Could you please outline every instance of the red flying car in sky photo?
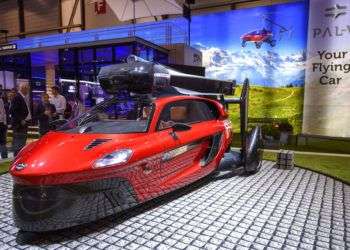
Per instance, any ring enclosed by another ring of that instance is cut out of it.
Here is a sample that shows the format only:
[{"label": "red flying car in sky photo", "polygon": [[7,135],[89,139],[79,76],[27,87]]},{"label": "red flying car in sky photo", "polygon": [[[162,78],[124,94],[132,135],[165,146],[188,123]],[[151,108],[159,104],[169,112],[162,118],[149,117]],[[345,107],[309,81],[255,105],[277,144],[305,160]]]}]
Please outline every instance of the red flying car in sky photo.
[{"label": "red flying car in sky photo", "polygon": [[[67,121],[61,126],[23,148],[12,164],[10,171],[14,181],[13,200],[13,212],[16,225],[20,230],[27,232],[42,232],[62,229],[94,221],[130,208],[190,184],[216,171],[227,153],[237,156],[230,162],[231,169],[242,168],[245,174],[255,174],[261,166],[261,131],[259,127],[247,132],[247,118],[249,85],[247,80],[244,84],[241,96],[236,98],[226,98],[223,94],[232,94],[235,88],[234,82],[216,80],[177,72],[165,66],[130,56],[125,63],[103,67],[99,74],[99,81],[104,91],[111,95],[111,98],[100,103],[77,118]],[[232,104],[239,105],[241,118],[241,138],[232,138],[232,126],[226,109]],[[230,145],[233,140],[241,140],[242,149],[236,152],[230,150]]]},{"label": "red flying car in sky photo", "polygon": [[263,43],[269,44],[272,47],[276,46],[277,43],[276,36],[272,30],[272,26],[276,26],[279,30],[279,40],[283,39],[282,38],[282,34],[289,31],[289,35],[290,37],[292,33],[292,29],[288,29],[272,20],[268,18],[263,16],[262,19],[271,26],[271,28],[264,28],[246,33],[241,36],[241,45],[242,47],[246,47],[247,43],[254,43],[257,49],[260,49]]},{"label": "red flying car in sky photo", "polygon": [[273,37],[273,32],[264,28],[262,30],[258,30],[247,33],[241,36],[242,42],[242,47],[245,47],[248,41],[249,42],[255,43],[256,48],[259,49],[263,43],[266,43],[273,47],[276,45],[276,41]]}]

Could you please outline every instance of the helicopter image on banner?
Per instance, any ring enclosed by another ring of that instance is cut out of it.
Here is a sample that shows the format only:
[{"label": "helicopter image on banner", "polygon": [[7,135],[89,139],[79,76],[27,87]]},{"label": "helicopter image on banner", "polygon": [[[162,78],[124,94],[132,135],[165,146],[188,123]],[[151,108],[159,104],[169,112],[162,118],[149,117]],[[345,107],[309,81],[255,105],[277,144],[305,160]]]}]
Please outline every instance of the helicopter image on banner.
[{"label": "helicopter image on banner", "polygon": [[[273,31],[264,27],[263,29],[252,31],[244,34],[240,37],[241,41],[242,39],[241,46],[245,48],[248,42],[255,43],[256,49],[260,49],[263,43],[267,43],[268,44],[272,47],[276,46],[277,41],[275,38]],[[275,26],[279,28],[279,40],[283,39],[282,38],[282,34],[289,31],[289,35],[290,37],[292,33],[292,29],[288,29],[283,26],[264,16],[263,15],[262,19],[271,25],[269,26]]]}]

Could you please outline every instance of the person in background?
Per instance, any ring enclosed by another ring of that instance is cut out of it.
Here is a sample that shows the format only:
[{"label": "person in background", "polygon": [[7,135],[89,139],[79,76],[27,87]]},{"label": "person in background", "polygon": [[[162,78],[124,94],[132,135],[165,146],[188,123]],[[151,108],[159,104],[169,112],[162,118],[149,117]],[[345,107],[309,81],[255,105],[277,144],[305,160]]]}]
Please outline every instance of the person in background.
[{"label": "person in background", "polygon": [[50,122],[54,120],[56,117],[56,109],[54,105],[50,103],[49,99],[49,95],[47,93],[43,93],[42,96],[42,100],[37,107],[37,109],[36,116],[39,122],[39,130],[40,136],[42,136],[47,133],[50,129]]},{"label": "person in background", "polygon": [[52,96],[50,99],[50,103],[54,105],[55,106],[57,115],[62,119],[66,108],[67,103],[65,97],[61,95],[60,96],[59,89],[57,86],[53,86],[52,89]]},{"label": "person in background", "polygon": [[31,116],[29,100],[28,96],[29,94],[30,88],[28,83],[22,82],[19,86],[19,91],[14,97],[10,104],[10,110],[11,126],[13,130],[13,137],[12,148],[14,152],[15,157],[24,146],[25,146],[27,138],[28,128],[28,124],[31,120]]},{"label": "person in background", "polygon": [[4,91],[2,98],[4,105],[4,106],[6,113],[7,122],[9,122],[9,108],[10,104],[9,95],[10,92],[6,92]]},{"label": "person in background", "polygon": [[73,110],[71,104],[68,102],[66,102],[66,108],[64,112],[63,118],[67,120],[71,118],[72,116]]},{"label": "person in background", "polygon": [[9,103],[11,103],[13,99],[14,99],[17,93],[17,90],[14,88],[10,90],[7,94],[7,96]]},{"label": "person in background", "polygon": [[1,158],[4,159],[8,157],[7,146],[6,148],[7,138],[7,115],[4,103],[4,96],[2,90],[2,85],[0,85],[1,87],[1,97],[3,98],[0,98],[0,146]]},{"label": "person in background", "polygon": [[4,102],[5,108],[7,115],[7,124],[11,124],[10,108],[12,100],[13,100],[17,93],[17,90],[15,88],[11,89],[8,93],[7,91],[7,102]]}]

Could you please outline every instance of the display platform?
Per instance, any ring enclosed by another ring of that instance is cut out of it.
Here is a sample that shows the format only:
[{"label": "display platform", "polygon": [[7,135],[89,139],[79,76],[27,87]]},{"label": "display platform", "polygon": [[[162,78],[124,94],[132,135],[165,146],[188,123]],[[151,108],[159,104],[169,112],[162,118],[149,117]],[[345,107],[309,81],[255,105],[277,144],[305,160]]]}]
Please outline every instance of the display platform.
[{"label": "display platform", "polygon": [[100,220],[93,223],[39,236],[29,245],[21,243],[23,236],[14,225],[11,209],[12,203],[12,181],[8,174],[0,176],[0,249],[28,248],[35,249],[107,249],[175,249],[233,249],[237,247],[262,249],[266,246],[270,249],[279,249],[283,247],[309,249],[317,245],[317,249],[327,249],[331,247],[339,249],[350,248],[350,186],[325,176],[309,171],[297,168],[290,170],[277,169],[272,162],[265,161],[261,171],[253,176],[223,175],[204,179],[191,186],[177,191],[119,215]]}]

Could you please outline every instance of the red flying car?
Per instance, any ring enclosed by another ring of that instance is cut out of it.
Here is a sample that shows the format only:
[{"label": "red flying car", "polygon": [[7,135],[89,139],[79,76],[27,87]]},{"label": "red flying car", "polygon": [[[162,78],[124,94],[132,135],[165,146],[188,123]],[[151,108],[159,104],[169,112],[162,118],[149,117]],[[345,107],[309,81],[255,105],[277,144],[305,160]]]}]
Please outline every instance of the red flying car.
[{"label": "red flying car", "polygon": [[247,42],[250,42],[255,43],[256,48],[258,49],[263,45],[261,44],[266,43],[273,47],[276,45],[276,41],[277,40],[273,39],[273,32],[268,30],[264,28],[262,30],[258,30],[247,33],[241,36],[241,40],[242,40],[241,46],[244,47],[246,46]]},{"label": "red flying car", "polygon": [[[129,208],[194,182],[216,170],[226,151],[230,148],[232,127],[226,111],[228,103],[236,103],[241,105],[242,149],[238,162],[232,162],[232,166],[241,164],[247,173],[255,173],[260,167],[260,131],[257,127],[250,135],[245,135],[246,127],[248,84],[245,85],[240,98],[225,100],[222,94],[230,92],[235,85],[231,82],[225,82],[179,73],[161,65],[130,57],[127,63],[103,67],[99,75],[99,82],[106,92],[116,96],[99,104],[76,119],[69,121],[55,131],[50,132],[39,140],[28,145],[21,151],[12,164],[10,171],[14,181],[13,200],[13,212],[16,225],[23,231],[40,232],[61,229],[93,221]],[[125,93],[120,97],[121,92]]]}]

